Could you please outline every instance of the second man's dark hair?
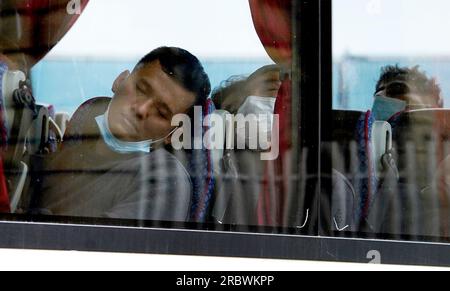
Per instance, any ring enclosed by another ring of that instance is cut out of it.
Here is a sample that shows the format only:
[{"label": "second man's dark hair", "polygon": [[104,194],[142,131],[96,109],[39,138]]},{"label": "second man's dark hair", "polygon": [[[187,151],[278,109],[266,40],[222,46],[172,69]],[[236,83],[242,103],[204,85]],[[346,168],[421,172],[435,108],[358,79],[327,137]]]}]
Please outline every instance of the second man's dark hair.
[{"label": "second man's dark hair", "polygon": [[[376,92],[380,91],[384,85],[397,81],[404,82],[408,83],[414,87],[415,93],[422,95],[429,96],[434,100],[436,106],[443,107],[443,101],[441,95],[441,89],[437,82],[435,78],[428,78],[425,72],[419,71],[419,65],[411,68],[407,67],[401,67],[398,65],[394,66],[386,66],[381,69],[381,74],[379,79],[376,85]],[[406,87],[404,92],[396,92],[399,94],[407,94]]]},{"label": "second man's dark hair", "polygon": [[159,61],[163,71],[171,77],[186,89],[196,95],[196,101],[194,105],[203,105],[205,101],[208,97],[211,91],[211,86],[209,78],[199,60],[194,55],[183,49],[175,47],[161,47],[152,51],[141,59],[136,66],[136,68],[149,64],[155,61]]}]

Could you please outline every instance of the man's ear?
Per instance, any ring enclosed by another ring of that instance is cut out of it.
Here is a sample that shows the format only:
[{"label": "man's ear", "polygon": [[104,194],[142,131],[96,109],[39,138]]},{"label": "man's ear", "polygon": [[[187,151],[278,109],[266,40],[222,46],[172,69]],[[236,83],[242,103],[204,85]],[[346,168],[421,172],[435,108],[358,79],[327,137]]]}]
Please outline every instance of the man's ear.
[{"label": "man's ear", "polygon": [[172,134],[170,135],[169,136],[165,138],[164,143],[166,145],[167,145],[171,144],[172,135],[174,134]]},{"label": "man's ear", "polygon": [[129,70],[125,70],[127,71],[122,72],[116,79],[113,84],[113,85],[112,89],[113,93],[117,93],[120,87],[123,83],[130,75],[131,74]]}]

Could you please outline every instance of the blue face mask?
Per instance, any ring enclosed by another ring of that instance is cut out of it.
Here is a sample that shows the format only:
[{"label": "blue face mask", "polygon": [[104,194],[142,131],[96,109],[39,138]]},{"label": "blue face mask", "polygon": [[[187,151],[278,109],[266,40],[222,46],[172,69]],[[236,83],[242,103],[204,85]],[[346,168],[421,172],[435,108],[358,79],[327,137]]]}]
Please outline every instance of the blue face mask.
[{"label": "blue face mask", "polygon": [[159,143],[163,141],[175,131],[176,129],[170,133],[166,137],[156,140],[150,140],[138,142],[128,142],[122,141],[118,139],[114,136],[110,130],[108,120],[108,116],[109,108],[105,114],[97,117],[96,121],[104,141],[109,148],[115,152],[122,154],[145,153],[150,153],[153,145]]},{"label": "blue face mask", "polygon": [[387,121],[393,116],[397,113],[404,111],[406,109],[407,105],[406,101],[401,100],[382,96],[375,96],[375,100],[373,105],[372,112],[375,120],[382,121]]}]

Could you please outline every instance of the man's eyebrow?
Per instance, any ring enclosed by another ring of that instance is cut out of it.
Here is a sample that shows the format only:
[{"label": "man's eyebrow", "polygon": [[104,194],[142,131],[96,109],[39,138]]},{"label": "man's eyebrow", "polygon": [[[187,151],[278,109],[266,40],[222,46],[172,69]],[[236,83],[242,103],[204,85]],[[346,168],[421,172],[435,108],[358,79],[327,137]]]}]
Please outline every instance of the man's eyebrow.
[{"label": "man's eyebrow", "polygon": [[144,85],[145,89],[146,91],[147,89],[147,91],[152,89],[153,88],[151,84],[144,78],[141,78],[139,79],[137,84],[139,84]]}]

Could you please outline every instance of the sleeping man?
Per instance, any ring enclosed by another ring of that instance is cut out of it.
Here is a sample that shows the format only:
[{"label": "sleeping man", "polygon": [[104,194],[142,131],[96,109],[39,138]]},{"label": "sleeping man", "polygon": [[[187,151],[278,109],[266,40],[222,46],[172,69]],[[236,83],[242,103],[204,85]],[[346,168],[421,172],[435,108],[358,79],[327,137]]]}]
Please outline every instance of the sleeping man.
[{"label": "sleeping man", "polygon": [[161,47],[151,52],[138,63],[132,72],[125,71],[115,80],[112,90],[115,95],[111,98],[94,98],[82,105],[75,113],[66,132],[62,148],[46,165],[39,202],[35,206],[42,212],[54,215],[168,221],[187,221],[189,214],[192,187],[189,175],[181,163],[165,149],[175,128],[171,124],[172,117],[182,113],[189,114],[195,105],[203,104],[210,93],[210,81],[198,59],[184,49],[169,47]]}]

